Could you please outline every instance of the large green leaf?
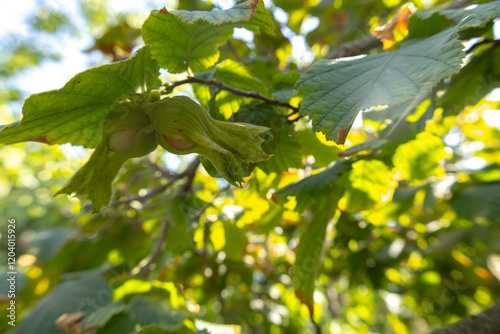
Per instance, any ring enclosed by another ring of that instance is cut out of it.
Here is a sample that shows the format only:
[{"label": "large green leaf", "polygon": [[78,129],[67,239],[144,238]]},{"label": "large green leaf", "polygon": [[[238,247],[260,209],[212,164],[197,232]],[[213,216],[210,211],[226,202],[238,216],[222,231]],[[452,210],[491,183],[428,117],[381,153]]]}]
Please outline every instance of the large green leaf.
[{"label": "large green leaf", "polygon": [[290,133],[290,129],[286,129],[281,132],[279,142],[275,149],[275,154],[269,159],[259,164],[259,168],[268,174],[273,172],[280,174],[290,168],[299,168],[303,167],[302,156],[303,158],[302,150],[302,144],[300,135]]},{"label": "large green leaf", "polygon": [[500,222],[500,182],[493,182],[478,185],[464,185],[458,184],[454,186],[453,193],[452,204],[459,216],[473,221],[478,218],[487,218],[495,222]]},{"label": "large green leaf", "polygon": [[161,84],[158,78],[158,66],[152,58],[149,47],[143,47],[130,59],[112,64],[93,68],[76,75],[61,89],[33,95],[26,100],[23,107],[23,120],[4,127],[0,133],[0,144],[11,144],[26,141],[38,141],[51,144],[57,144],[70,143],[74,145],[81,145],[88,148],[94,148],[100,140],[105,120],[115,103],[140,89],[144,91],[156,88]]},{"label": "large green leaf", "polygon": [[173,308],[168,302],[168,301],[157,298],[149,298],[141,296],[136,296],[131,300],[128,311],[129,316],[133,318],[138,323],[142,325],[155,325],[164,329],[173,331],[181,328],[184,320],[189,317],[189,313],[187,311]]},{"label": "large green leaf", "polygon": [[343,186],[345,190],[343,197],[339,200],[339,208],[344,211],[353,212],[370,209],[379,204],[387,201],[391,199],[396,185],[393,174],[382,161],[376,160],[360,160],[352,164],[352,170],[348,173],[343,174],[338,183]]},{"label": "large green leaf", "polygon": [[476,105],[479,101],[493,89],[500,86],[500,49],[494,46],[478,55],[473,56],[470,62],[456,75],[452,77],[449,83],[449,87],[445,94],[438,100],[438,105],[443,108],[445,114],[457,114],[463,110],[466,106]]},{"label": "large green leaf", "polygon": [[[500,12],[500,1],[493,1],[493,2],[470,6],[466,8],[456,9],[444,9],[436,12],[437,14],[445,17],[458,23],[458,28],[463,29],[472,27],[477,28],[482,27],[492,20],[498,17]],[[435,11],[418,11],[415,16],[410,22],[410,30],[422,28],[424,24],[428,24],[427,20],[430,19],[437,23]],[[418,22],[423,21],[425,22]]]},{"label": "large green leaf", "polygon": [[399,146],[396,151],[393,157],[393,162],[395,166],[401,173],[403,179],[410,180],[423,180],[433,176],[444,176],[444,168],[440,164],[442,160],[446,157],[445,146],[442,139],[426,132],[423,132],[416,136],[417,138]]},{"label": "large green leaf", "polygon": [[[242,64],[229,59],[224,61],[218,65],[214,71],[214,77],[219,81],[224,83],[229,86],[246,91],[258,92],[263,95],[268,95],[266,87]],[[227,119],[239,109],[242,103],[253,101],[249,98],[237,95],[225,90],[214,92],[216,106],[220,114],[224,115],[224,119]]]},{"label": "large green leaf", "polygon": [[111,302],[112,294],[106,281],[100,276],[93,275],[91,276],[84,276],[83,278],[64,282],[59,284],[43,297],[39,303],[18,323],[14,329],[9,332],[13,334],[18,333],[24,334],[29,333],[48,333],[61,334],[64,332],[57,328],[54,322],[60,316],[66,313],[83,312],[88,315],[98,308],[106,305]]},{"label": "large green leaf", "polygon": [[143,38],[146,44],[151,46],[153,55],[158,61],[161,67],[167,68],[170,73],[177,73],[184,72],[189,68],[195,72],[203,70],[215,64],[219,57],[218,47],[226,42],[232,36],[233,28],[233,24],[225,24],[215,27],[207,23],[199,23],[195,25],[186,23],[172,13],[157,13],[150,15],[143,25]]},{"label": "large green leaf", "polygon": [[268,132],[261,134],[264,140],[262,147],[265,152],[272,155],[280,141],[280,136],[283,131],[283,127],[284,125],[281,117],[273,107],[264,103],[258,103],[256,104],[242,104],[237,113],[233,114],[232,121],[236,122],[240,122],[253,124],[263,126],[270,128]]},{"label": "large green leaf", "polygon": [[232,60],[228,59],[220,63],[215,70],[215,78],[220,81],[232,87],[247,91],[254,91],[267,96],[267,91],[265,86],[242,64]]},{"label": "large green leaf", "polygon": [[296,196],[298,205],[297,210],[300,211],[302,210],[315,199],[318,194],[323,194],[323,191],[332,187],[333,182],[339,178],[341,174],[348,166],[347,162],[340,161],[331,167],[325,170],[302,179],[278,190],[275,195],[278,198],[286,198],[289,196]]},{"label": "large green leaf", "polygon": [[143,38],[146,44],[151,46],[154,57],[158,60],[160,65],[173,73],[179,73],[190,69],[194,72],[201,71],[215,64],[219,58],[218,47],[227,42],[232,37],[234,27],[245,27],[259,34],[260,28],[271,33],[274,28],[269,14],[260,0],[256,11],[246,2],[241,2],[231,9],[225,10],[215,10],[208,12],[179,10],[170,12],[165,9],[157,13],[152,13],[143,25]]},{"label": "large green leaf", "polygon": [[304,92],[304,101],[301,107],[301,114],[311,117],[313,124],[313,130],[324,132],[329,140],[334,140],[338,143],[343,143],[359,111],[380,105],[393,105],[413,99],[421,99],[427,95],[435,84],[444,78],[460,70],[461,60],[464,55],[461,44],[458,40],[454,29],[448,29],[431,37],[414,43],[395,51],[379,55],[344,58],[336,60],[323,59],[318,61],[305,73],[301,76],[296,86]]},{"label": "large green leaf", "polygon": [[265,9],[263,0],[241,0],[233,7],[226,10],[198,11],[177,10],[171,12],[176,16],[188,24],[194,24],[199,21],[203,21],[214,25],[218,25],[226,23],[240,23],[239,26],[249,29],[259,34],[261,30],[274,35],[274,25],[270,13]]},{"label": "large green leaf", "polygon": [[339,197],[332,192],[325,196],[321,196],[318,200],[321,202],[320,209],[315,212],[311,223],[308,227],[305,233],[301,236],[299,245],[296,251],[296,258],[292,270],[292,279],[297,297],[308,307],[309,311],[313,314],[313,295],[315,287],[315,280],[320,268],[322,265],[322,258],[328,223],[332,219],[336,209]]}]

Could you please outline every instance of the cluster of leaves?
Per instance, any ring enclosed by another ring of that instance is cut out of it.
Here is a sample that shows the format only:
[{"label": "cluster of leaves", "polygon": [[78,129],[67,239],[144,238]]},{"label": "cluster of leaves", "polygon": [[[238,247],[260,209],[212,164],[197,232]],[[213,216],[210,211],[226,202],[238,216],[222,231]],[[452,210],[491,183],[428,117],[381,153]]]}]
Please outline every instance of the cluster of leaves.
[{"label": "cluster of leaves", "polygon": [[[25,141],[79,145],[89,148],[105,147],[104,167],[112,157],[105,132],[113,110],[121,103],[130,103],[138,92],[151,97],[157,92],[167,98],[180,93],[187,83],[192,85],[191,98],[196,99],[214,121],[246,123],[270,129],[257,142],[270,159],[262,162],[247,160],[239,170],[247,185],[242,189],[215,180],[222,168],[214,168],[212,153],[204,150],[200,158],[185,158],[179,171],[166,169],[162,161],[171,156],[157,149],[141,161],[129,161],[114,181],[115,190],[105,214],[91,215],[83,204],[82,213],[67,213],[53,226],[37,223],[53,215],[47,207],[30,218],[25,213],[2,211],[16,216],[26,233],[27,251],[21,258],[19,309],[30,309],[11,333],[132,333],[303,332],[315,327],[316,332],[427,332],[431,326],[445,325],[491,304],[500,295],[499,282],[500,189],[499,130],[485,123],[486,110],[498,109],[498,104],[484,98],[499,83],[498,41],[494,40],[493,21],[500,11],[499,0],[467,7],[416,11],[413,15],[397,16],[397,6],[388,2],[360,6],[350,1],[292,2],[275,0],[273,6],[289,13],[288,22],[277,21],[260,0],[238,1],[231,9],[207,11],[204,3],[180,1],[181,9],[153,11],[142,26],[143,45],[131,58],[81,72],[60,89],[30,96],[23,105],[23,120],[1,127],[0,142],[26,148],[24,164],[42,151],[30,152]],[[387,11],[396,15],[393,23],[385,25],[384,44],[392,49],[384,52],[376,39],[370,55],[330,59],[341,42],[357,38],[368,29],[366,22],[381,22],[367,13]],[[302,23],[310,16],[318,18],[319,26],[305,37],[318,60],[305,71],[292,61],[290,36],[301,33]],[[15,186],[2,196],[14,196],[23,186],[44,177],[51,194],[63,180],[46,178],[32,170],[16,171],[6,157],[4,164],[12,176],[1,181]],[[234,28],[244,28],[254,33],[253,46],[232,39]],[[481,170],[469,171],[465,163],[473,157],[487,163]],[[79,177],[84,181],[112,183],[118,169],[110,179]],[[355,119],[362,112],[364,125],[352,130]],[[176,137],[170,142],[182,147],[186,142]],[[9,154],[10,147],[2,147],[2,154]],[[160,67],[169,73],[160,77]],[[464,52],[464,41],[472,45]]]}]

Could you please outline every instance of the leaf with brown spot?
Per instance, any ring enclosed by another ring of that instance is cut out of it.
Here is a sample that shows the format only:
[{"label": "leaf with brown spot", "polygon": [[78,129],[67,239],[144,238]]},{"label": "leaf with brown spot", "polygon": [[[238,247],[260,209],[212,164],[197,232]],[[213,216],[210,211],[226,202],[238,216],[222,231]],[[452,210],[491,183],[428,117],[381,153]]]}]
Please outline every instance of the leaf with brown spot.
[{"label": "leaf with brown spot", "polygon": [[382,26],[375,28],[373,35],[381,39],[384,45],[384,50],[390,49],[395,43],[393,30],[397,29],[405,34],[408,32],[408,21],[411,16],[417,11],[413,3],[406,3],[401,7],[393,18],[389,22]]},{"label": "leaf with brown spot", "polygon": [[246,6],[250,6],[251,10],[252,10],[250,16],[253,17],[254,17],[258,4],[259,0],[249,0]]}]

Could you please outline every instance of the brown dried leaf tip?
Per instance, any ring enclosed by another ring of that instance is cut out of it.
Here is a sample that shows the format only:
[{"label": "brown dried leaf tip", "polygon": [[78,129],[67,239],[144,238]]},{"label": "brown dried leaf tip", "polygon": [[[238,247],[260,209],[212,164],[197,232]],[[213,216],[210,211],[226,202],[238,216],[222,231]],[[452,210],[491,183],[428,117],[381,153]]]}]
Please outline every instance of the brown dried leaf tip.
[{"label": "brown dried leaf tip", "polygon": [[338,132],[337,138],[336,140],[336,144],[340,145],[344,145],[347,137],[348,131],[349,133],[348,128],[344,128],[346,129],[340,129]]},{"label": "brown dried leaf tip", "polygon": [[166,7],[164,7],[158,11],[160,12],[158,13],[169,14],[170,14]]},{"label": "brown dried leaf tip", "polygon": [[259,0],[249,0],[246,6],[250,6],[251,10],[251,17],[254,17],[257,7],[258,3]]},{"label": "brown dried leaf tip", "polygon": [[82,328],[82,322],[86,316],[83,312],[77,312],[76,313],[64,314],[55,320],[55,324],[60,328],[67,334],[83,334],[94,330],[100,326],[97,324],[90,324]]}]

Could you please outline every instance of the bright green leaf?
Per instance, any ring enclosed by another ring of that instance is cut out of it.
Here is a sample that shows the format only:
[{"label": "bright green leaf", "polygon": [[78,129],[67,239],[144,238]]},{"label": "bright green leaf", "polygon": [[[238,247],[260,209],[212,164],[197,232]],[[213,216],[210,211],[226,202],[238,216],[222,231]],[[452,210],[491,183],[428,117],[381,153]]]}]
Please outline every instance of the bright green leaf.
[{"label": "bright green leaf", "polygon": [[125,310],[125,306],[122,300],[101,307],[96,310],[82,321],[82,327],[84,327],[91,324],[96,325],[102,326],[106,324],[113,316],[122,312]]},{"label": "bright green leaf", "polygon": [[399,146],[396,151],[393,157],[393,162],[395,166],[401,173],[403,179],[410,180],[424,180],[429,177],[434,176],[444,176],[444,169],[440,166],[440,162],[446,157],[445,146],[442,140],[438,137],[426,132],[418,134],[417,138]]},{"label": "bright green leaf", "polygon": [[169,12],[165,10],[150,15],[143,25],[143,38],[146,44],[151,46],[153,54],[161,66],[167,69],[172,73],[179,73],[190,69],[194,72],[199,72],[215,64],[219,58],[218,47],[227,42],[232,37],[234,27],[244,27],[258,33],[261,27],[266,31],[272,33],[274,29],[270,16],[260,0],[255,12],[245,2],[241,2],[231,9],[227,10],[216,10],[208,12],[179,10]]},{"label": "bright green leaf", "polygon": [[352,164],[352,170],[348,173],[343,174],[339,181],[343,186],[345,190],[344,195],[339,202],[339,208],[344,211],[353,212],[369,209],[381,203],[386,202],[391,199],[396,183],[393,177],[393,173],[387,168],[383,162],[376,160],[361,160]]},{"label": "bright green leaf", "polygon": [[171,13],[166,14],[162,13],[151,14],[144,24],[142,32],[145,43],[151,47],[153,56],[157,59],[160,66],[165,68],[172,73],[178,73],[186,71],[189,68],[195,72],[201,71],[215,64],[219,58],[219,54],[218,47],[226,42],[232,36],[233,30],[233,25],[229,24],[222,25],[215,27],[207,23],[200,23],[193,25],[184,22]]},{"label": "bright green leaf", "polygon": [[[256,92],[266,96],[268,95],[266,87],[242,64],[229,59],[224,61],[217,66],[214,71],[214,75],[215,79],[229,86],[245,91]],[[252,99],[242,96],[236,95],[228,91],[222,90],[215,93],[215,102],[220,113],[227,119],[239,109],[241,104],[245,102],[249,103]]]},{"label": "bright green leaf", "polygon": [[323,248],[325,243],[327,227],[335,212],[337,206],[338,198],[333,192],[326,196],[321,196],[321,202],[320,209],[313,214],[313,218],[305,233],[301,236],[298,247],[296,251],[296,258],[292,270],[292,279],[297,297],[307,306],[313,315],[313,295],[315,287],[315,279],[322,265]]},{"label": "bright green leaf", "polygon": [[5,127],[0,132],[0,144],[11,144],[23,141],[38,141],[53,144],[69,143],[90,148],[95,147],[100,140],[106,117],[113,108],[114,103],[139,90],[146,91],[158,87],[160,83],[158,77],[158,67],[155,61],[151,59],[151,53],[149,47],[143,47],[133,57],[127,60],[93,68],[76,75],[61,89],[33,95],[24,102],[22,120]]},{"label": "bright green leaf", "polygon": [[189,317],[189,312],[182,310],[173,308],[166,300],[157,298],[149,298],[141,296],[136,296],[131,300],[128,311],[129,316],[133,318],[138,323],[142,325],[155,325],[163,329],[173,331],[181,328],[184,320]]},{"label": "bright green leaf", "polygon": [[259,164],[259,168],[268,174],[274,172],[280,174],[290,168],[299,168],[303,166],[302,157],[302,143],[300,137],[297,135],[290,134],[290,131],[285,130],[281,132],[279,143],[276,147],[276,152],[270,159]]},{"label": "bright green leaf", "polygon": [[232,60],[228,59],[219,64],[216,68],[214,78],[228,85],[242,90],[249,91],[254,91],[259,93],[263,95],[267,95],[267,91],[264,85],[242,64]]},{"label": "bright green leaf", "polygon": [[325,170],[302,179],[278,190],[275,195],[276,197],[285,199],[289,196],[293,196],[297,197],[297,203],[303,203],[302,208],[315,198],[319,194],[324,190],[332,186],[332,183],[339,178],[341,174],[347,167],[347,163],[340,161],[331,167]]}]

